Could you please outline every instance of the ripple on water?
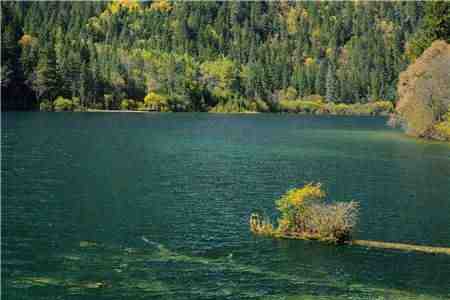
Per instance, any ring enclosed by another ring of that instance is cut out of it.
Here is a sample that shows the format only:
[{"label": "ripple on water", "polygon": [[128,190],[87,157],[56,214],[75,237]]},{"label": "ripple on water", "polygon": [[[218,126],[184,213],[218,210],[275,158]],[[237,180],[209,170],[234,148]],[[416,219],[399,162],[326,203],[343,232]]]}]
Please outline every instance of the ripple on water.
[{"label": "ripple on water", "polygon": [[[2,216],[5,233],[2,237],[2,264],[9,298],[45,299],[51,297],[86,299],[137,299],[141,298],[184,299],[431,299],[445,298],[449,295],[450,261],[448,257],[350,247],[336,247],[299,241],[280,241],[252,236],[248,229],[248,216],[256,209],[275,219],[274,201],[288,189],[310,181],[322,181],[331,199],[361,201],[361,218],[356,238],[449,246],[450,228],[450,157],[447,145],[436,143],[424,143],[401,136],[399,132],[384,127],[385,119],[349,118],[322,118],[272,115],[240,116],[181,114],[164,115],[160,114],[29,114],[11,113],[2,135],[2,178]],[[161,246],[150,247],[141,240],[142,235]],[[94,241],[98,246],[80,247],[80,241]]]}]

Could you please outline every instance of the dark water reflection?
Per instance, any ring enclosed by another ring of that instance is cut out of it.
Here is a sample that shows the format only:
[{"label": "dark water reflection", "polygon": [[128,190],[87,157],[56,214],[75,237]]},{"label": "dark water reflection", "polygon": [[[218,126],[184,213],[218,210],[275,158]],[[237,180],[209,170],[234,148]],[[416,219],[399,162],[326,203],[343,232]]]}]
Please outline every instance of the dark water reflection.
[{"label": "dark water reflection", "polygon": [[[322,181],[331,199],[361,201],[361,218],[356,238],[445,246],[450,246],[450,148],[449,144],[422,142],[404,137],[400,132],[385,127],[384,118],[314,117],[282,115],[141,114],[5,113],[2,118],[2,293],[6,299],[125,299],[248,299],[252,298],[283,299],[378,299],[445,299],[450,297],[450,257],[348,247],[334,247],[311,242],[274,240],[252,236],[248,230],[248,215],[256,209],[275,217],[274,200],[289,188],[311,181]],[[85,245],[82,240],[97,243]]]}]

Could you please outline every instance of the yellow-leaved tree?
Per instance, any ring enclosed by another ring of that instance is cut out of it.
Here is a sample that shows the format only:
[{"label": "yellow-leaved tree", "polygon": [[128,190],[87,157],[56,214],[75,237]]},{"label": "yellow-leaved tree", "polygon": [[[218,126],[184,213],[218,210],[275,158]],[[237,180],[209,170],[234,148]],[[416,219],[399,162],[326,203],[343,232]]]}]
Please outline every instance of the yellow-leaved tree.
[{"label": "yellow-leaved tree", "polygon": [[296,231],[303,231],[305,226],[303,215],[306,211],[306,206],[312,201],[316,201],[324,198],[326,194],[321,188],[321,184],[308,183],[304,187],[292,189],[286,192],[280,199],[276,201],[276,205],[281,214],[280,218],[278,220],[278,228],[281,232]]},{"label": "yellow-leaved tree", "polygon": [[157,111],[165,112],[169,111],[168,100],[166,96],[164,95],[158,94],[155,92],[150,92],[145,96],[144,101],[145,106],[150,110],[155,111]]},{"label": "yellow-leaved tree", "polygon": [[153,1],[150,7],[151,10],[163,13],[169,12],[172,10],[172,6],[169,1],[165,0],[156,0],[158,1]]}]

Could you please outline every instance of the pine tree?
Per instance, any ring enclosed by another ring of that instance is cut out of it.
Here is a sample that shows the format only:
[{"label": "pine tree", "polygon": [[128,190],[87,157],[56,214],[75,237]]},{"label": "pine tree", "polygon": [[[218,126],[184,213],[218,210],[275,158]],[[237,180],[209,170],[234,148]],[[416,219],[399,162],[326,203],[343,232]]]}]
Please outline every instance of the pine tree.
[{"label": "pine tree", "polygon": [[315,92],[318,94],[323,96],[326,95],[326,87],[327,69],[328,63],[324,58],[319,64],[319,68],[315,78]]},{"label": "pine tree", "polygon": [[60,87],[60,82],[58,76],[56,58],[56,54],[54,48],[50,42],[49,45],[40,52],[38,64],[36,68],[36,72],[35,79],[33,83],[33,87],[39,100],[45,99],[50,100],[54,100],[58,96]]},{"label": "pine tree", "polygon": [[337,80],[336,75],[335,66],[331,64],[329,64],[326,79],[326,100],[329,102],[337,102]]},{"label": "pine tree", "polygon": [[63,85],[63,87],[67,94],[73,97],[77,96],[79,93],[78,88],[79,90],[80,71],[80,67],[81,61],[79,53],[70,51],[65,61],[65,67],[61,77]]},{"label": "pine tree", "polygon": [[1,85],[5,87],[14,81],[20,79],[21,75],[21,70],[19,61],[20,55],[21,50],[18,43],[18,35],[17,28],[12,24],[5,27],[2,31],[1,54],[1,62],[2,68],[1,81]]},{"label": "pine tree", "polygon": [[308,85],[306,73],[304,69],[304,66],[301,67],[303,68],[299,70],[297,75],[298,77],[297,88],[298,94],[302,97],[307,95]]}]

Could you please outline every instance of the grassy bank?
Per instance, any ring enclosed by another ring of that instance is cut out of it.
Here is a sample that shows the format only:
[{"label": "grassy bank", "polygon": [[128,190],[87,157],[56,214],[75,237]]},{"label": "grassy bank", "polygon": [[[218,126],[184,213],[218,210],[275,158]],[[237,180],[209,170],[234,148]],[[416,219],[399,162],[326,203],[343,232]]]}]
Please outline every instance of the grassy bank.
[{"label": "grassy bank", "polygon": [[388,101],[377,101],[366,103],[360,103],[352,104],[340,103],[326,102],[320,99],[316,100],[283,100],[278,103],[278,110],[281,112],[322,115],[346,115],[369,116],[373,116],[382,115],[386,116],[392,113],[394,109],[392,102]]}]

